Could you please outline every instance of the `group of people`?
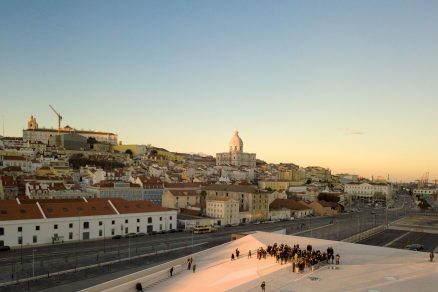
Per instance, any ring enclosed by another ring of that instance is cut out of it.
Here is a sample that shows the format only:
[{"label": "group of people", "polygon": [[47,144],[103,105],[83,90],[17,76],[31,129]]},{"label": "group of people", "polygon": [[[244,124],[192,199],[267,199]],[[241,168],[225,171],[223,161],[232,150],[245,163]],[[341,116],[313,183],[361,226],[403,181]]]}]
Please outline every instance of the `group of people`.
[{"label": "group of people", "polygon": [[191,270],[191,268],[194,274],[196,270],[196,264],[193,264],[193,258],[191,257],[190,256],[187,260],[187,270]]},{"label": "group of people", "polygon": [[[238,248],[236,248],[235,253],[232,253],[231,258],[231,260],[234,260],[239,258],[240,252]],[[252,257],[251,256],[250,252],[248,255],[248,258]]]},{"label": "group of people", "polygon": [[310,267],[313,269],[317,267],[322,263],[330,264],[336,263],[337,266],[340,262],[340,255],[338,254],[335,255],[333,247],[328,247],[326,251],[322,251],[313,249],[312,245],[307,245],[306,248],[300,248],[299,244],[294,245],[290,246],[286,244],[279,244],[275,243],[272,245],[268,245],[266,249],[260,247],[257,251],[257,257],[260,261],[263,257],[265,260],[267,254],[275,258],[277,263],[283,264],[292,263],[293,271],[303,272],[305,267]]}]

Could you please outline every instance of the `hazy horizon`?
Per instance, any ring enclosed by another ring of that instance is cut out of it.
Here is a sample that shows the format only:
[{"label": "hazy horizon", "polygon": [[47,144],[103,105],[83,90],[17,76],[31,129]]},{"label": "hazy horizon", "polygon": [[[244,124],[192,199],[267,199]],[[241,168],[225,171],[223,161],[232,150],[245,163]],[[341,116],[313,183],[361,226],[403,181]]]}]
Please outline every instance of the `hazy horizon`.
[{"label": "hazy horizon", "polygon": [[413,181],[429,171],[431,180],[438,178],[437,136],[435,126],[438,122],[438,60],[436,53],[438,46],[438,2],[414,1],[252,1],[177,1],[163,2],[141,1],[45,1],[29,2],[3,1],[0,5],[0,117],[4,122],[6,136],[20,136],[31,114],[35,115],[40,127],[57,127],[57,119],[48,106],[52,104],[63,116],[63,126],[115,132],[124,144],[149,144],[175,151],[214,154],[225,151],[234,130],[238,128],[246,152],[257,153],[257,158],[273,163],[292,162],[303,166],[316,165],[329,168],[335,173],[353,173],[366,177],[389,176],[393,180]]}]

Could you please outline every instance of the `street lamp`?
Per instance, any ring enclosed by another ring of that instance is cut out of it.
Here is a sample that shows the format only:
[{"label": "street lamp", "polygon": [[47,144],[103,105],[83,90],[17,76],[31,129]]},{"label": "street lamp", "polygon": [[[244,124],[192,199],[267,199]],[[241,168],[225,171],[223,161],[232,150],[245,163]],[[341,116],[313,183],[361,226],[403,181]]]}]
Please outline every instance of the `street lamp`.
[{"label": "street lamp", "polygon": [[23,262],[23,255],[22,251],[23,239],[22,228],[24,227],[21,227],[20,232],[20,262],[22,266]]},{"label": "street lamp", "polygon": [[106,253],[106,244],[105,229],[105,223],[103,223],[103,229],[104,227],[103,232],[104,240],[103,238],[104,248],[104,253]]},{"label": "street lamp", "polygon": [[32,277],[35,277],[34,261],[34,256],[35,250],[34,248],[32,251]]}]

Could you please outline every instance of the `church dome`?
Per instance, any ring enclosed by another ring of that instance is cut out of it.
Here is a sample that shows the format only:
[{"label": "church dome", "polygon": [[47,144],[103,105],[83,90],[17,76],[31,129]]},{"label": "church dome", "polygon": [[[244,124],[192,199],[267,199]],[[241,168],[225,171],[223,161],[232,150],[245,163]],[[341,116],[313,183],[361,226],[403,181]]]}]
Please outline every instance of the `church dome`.
[{"label": "church dome", "polygon": [[230,141],[229,146],[230,152],[243,152],[243,142],[241,138],[239,137],[238,132],[239,131],[235,131],[234,135],[233,136]]}]

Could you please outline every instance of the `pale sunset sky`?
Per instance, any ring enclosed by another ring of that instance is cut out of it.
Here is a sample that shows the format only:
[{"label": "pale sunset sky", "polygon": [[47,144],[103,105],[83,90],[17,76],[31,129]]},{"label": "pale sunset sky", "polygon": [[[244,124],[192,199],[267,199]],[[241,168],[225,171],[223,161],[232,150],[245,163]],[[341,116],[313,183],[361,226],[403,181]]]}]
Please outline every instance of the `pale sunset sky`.
[{"label": "pale sunset sky", "polygon": [[234,130],[238,129],[244,142],[244,151],[257,153],[257,157],[268,162],[292,162],[302,166],[317,165],[330,168],[333,173],[348,172],[368,177],[389,174],[393,180],[415,180],[428,170],[432,179],[438,178],[438,1],[371,1],[139,1],[4,1],[0,2],[0,117],[4,122],[6,136],[20,136],[30,114],[34,114],[40,126],[57,127],[57,119],[48,106],[52,104],[64,117],[63,124],[77,128],[116,132],[124,143],[150,144],[174,151],[213,154],[225,151]]}]

